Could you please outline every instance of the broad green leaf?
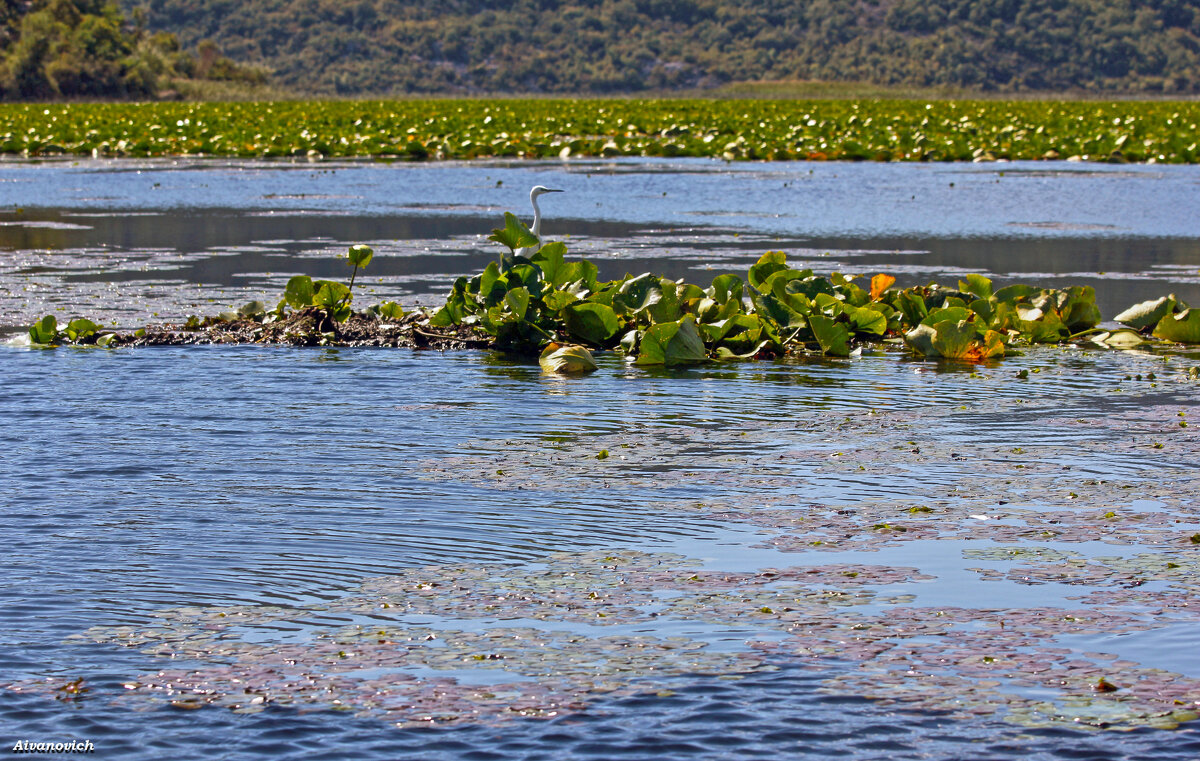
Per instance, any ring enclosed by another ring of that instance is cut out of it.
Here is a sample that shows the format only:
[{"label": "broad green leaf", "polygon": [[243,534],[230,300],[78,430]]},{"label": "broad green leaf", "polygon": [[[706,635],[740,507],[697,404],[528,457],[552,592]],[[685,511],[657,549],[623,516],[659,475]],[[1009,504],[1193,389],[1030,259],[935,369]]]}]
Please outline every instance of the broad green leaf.
[{"label": "broad green leaf", "polygon": [[843,308],[845,313],[849,318],[852,326],[856,332],[880,336],[885,334],[887,330],[887,316],[879,311],[869,307],[858,307],[847,305]]},{"label": "broad green leaf", "polygon": [[906,323],[913,326],[920,324],[929,313],[923,297],[912,290],[904,290],[897,295],[896,306],[904,315]]},{"label": "broad green leaf", "polygon": [[434,314],[430,317],[429,324],[432,327],[447,327],[454,325],[461,324],[463,316],[456,306],[448,302]]},{"label": "broad green leaf", "polygon": [[660,301],[663,295],[659,278],[649,273],[645,273],[636,277],[626,280],[620,287],[617,294],[613,298],[613,308],[624,314],[637,314],[645,311]]},{"label": "broad green leaf", "polygon": [[993,319],[996,313],[996,309],[991,300],[982,298],[971,302],[968,307],[972,311],[976,313],[983,324],[988,325],[992,324]]},{"label": "broad green leaf", "polygon": [[97,324],[90,320],[85,318],[80,318],[70,321],[65,330],[70,341],[77,342],[83,340],[95,333],[100,328]]},{"label": "broad green leaf", "polygon": [[955,322],[969,320],[973,314],[968,308],[960,306],[954,307],[944,307],[931,311],[921,320],[921,324],[934,325],[942,322],[949,321]]},{"label": "broad green leaf", "polygon": [[834,356],[848,357],[850,352],[849,346],[850,332],[846,326],[822,314],[813,314],[808,317],[808,323],[823,353]]},{"label": "broad green leaf", "polygon": [[252,319],[256,318],[265,314],[266,310],[266,306],[263,302],[255,300],[245,304],[237,310],[238,315],[243,318]]},{"label": "broad green leaf", "polygon": [[58,339],[57,320],[53,315],[47,315],[30,327],[29,332],[30,341],[35,344],[50,345],[55,343]]},{"label": "broad green leaf", "polygon": [[1057,343],[1069,337],[1071,332],[1055,312],[1051,312],[1036,320],[1021,323],[1021,335],[1032,343]]},{"label": "broad green leaf", "polygon": [[1126,329],[1110,332],[1104,332],[1089,337],[1090,342],[1107,348],[1121,350],[1128,350],[1147,343],[1147,339],[1135,330]]},{"label": "broad green leaf", "polygon": [[761,311],[767,318],[772,320],[782,327],[793,330],[807,326],[808,322],[805,316],[787,303],[770,295],[764,295],[759,300]]},{"label": "broad green leaf", "polygon": [[553,242],[542,246],[531,258],[531,262],[542,270],[544,279],[549,282],[554,282],[557,274],[564,264],[567,247],[563,242]]},{"label": "broad green leaf", "polygon": [[993,293],[992,281],[987,277],[977,274],[968,274],[965,281],[959,281],[959,290],[972,294],[978,299],[990,299]]},{"label": "broad green leaf", "polygon": [[1190,308],[1176,314],[1169,314],[1161,318],[1154,329],[1153,335],[1162,339],[1179,343],[1195,344],[1200,342],[1200,309],[1194,309]]},{"label": "broad green leaf", "polygon": [[405,314],[401,305],[393,301],[386,301],[378,304],[378,313],[382,319],[395,321],[400,320]]},{"label": "broad green leaf", "polygon": [[1137,330],[1157,325],[1164,317],[1174,313],[1177,301],[1173,294],[1154,300],[1145,301],[1132,306],[1115,316],[1114,320]]},{"label": "broad green leaf", "polygon": [[783,289],[788,294],[805,296],[815,301],[822,295],[827,295],[835,298],[833,285],[826,278],[810,274],[806,277],[784,281]]},{"label": "broad green leaf", "polygon": [[565,291],[553,290],[543,296],[543,303],[546,309],[551,313],[557,313],[562,310],[566,306],[579,300],[576,296]]},{"label": "broad green leaf", "polygon": [[518,249],[534,247],[540,243],[538,239],[512,212],[505,212],[505,227],[493,229],[492,234],[488,239],[504,245],[515,253]]},{"label": "broad green leaf", "polygon": [[316,305],[330,312],[330,317],[340,322],[345,320],[338,320],[330,310],[335,310],[349,303],[351,296],[349,288],[344,284],[332,281],[319,281],[319,287],[313,301]]},{"label": "broad green leaf", "polygon": [[764,293],[764,284],[769,277],[776,272],[787,269],[786,256],[782,251],[769,251],[761,256],[757,262],[749,268],[748,279],[750,285],[757,290]]},{"label": "broad green leaf", "polygon": [[577,345],[561,345],[551,342],[540,355],[539,363],[544,372],[567,374],[578,374],[591,372],[597,370],[597,365],[591,353],[587,348]]},{"label": "broad green leaf", "polygon": [[1035,288],[1031,286],[1022,284],[1014,284],[1000,289],[991,296],[996,302],[1016,302],[1024,299],[1028,299],[1038,294],[1040,289]]},{"label": "broad green leaf", "polygon": [[503,297],[504,287],[501,277],[500,268],[497,262],[492,261],[488,264],[479,276],[478,295],[483,305],[487,307],[494,306]]},{"label": "broad green leaf", "polygon": [[956,321],[948,319],[931,325],[935,333],[932,339],[932,346],[938,356],[954,359],[965,359],[971,357],[978,334],[974,326],[965,320]]},{"label": "broad green leaf", "polygon": [[288,282],[285,291],[285,299],[288,305],[295,309],[302,309],[314,304],[315,291],[312,278],[306,275],[293,276]]},{"label": "broad green leaf", "polygon": [[741,300],[743,293],[743,281],[737,275],[727,273],[715,277],[709,290],[710,297],[720,305],[731,299]]},{"label": "broad green leaf", "polygon": [[353,311],[348,304],[342,304],[342,305],[334,307],[328,311],[331,319],[339,323],[345,323],[352,315]]},{"label": "broad green leaf", "polygon": [[1063,322],[1071,333],[1077,332],[1093,328],[1101,321],[1101,314],[1095,303],[1095,290],[1090,286],[1073,286],[1059,292],[1063,296],[1061,305],[1058,310]]},{"label": "broad green leaf", "polygon": [[904,342],[913,350],[925,357],[936,357],[940,355],[934,347],[933,341],[936,336],[936,331],[931,325],[920,324],[904,335]]},{"label": "broad green leaf", "polygon": [[758,315],[737,314],[722,323],[722,334],[718,340],[720,344],[736,353],[743,352],[762,341],[765,328],[762,318]]},{"label": "broad green leaf", "polygon": [[[772,273],[763,280],[759,289],[762,293],[773,293],[777,295],[790,283],[794,281],[802,281],[811,276],[811,270],[797,270],[786,268]],[[792,292],[804,292],[801,290],[796,290]],[[829,289],[832,293],[832,285]]]},{"label": "broad green leaf", "polygon": [[605,345],[617,331],[620,325],[617,315],[613,309],[605,305],[591,302],[576,302],[565,307],[562,311],[565,328],[570,336],[595,345]]},{"label": "broad green leaf", "polygon": [[769,341],[765,340],[746,352],[739,354],[724,346],[718,347],[715,352],[714,358],[719,361],[731,361],[752,359],[762,351],[769,348],[772,343]]},{"label": "broad green leaf", "polygon": [[598,271],[596,266],[591,262],[585,260],[565,262],[559,269],[552,282],[556,288],[562,288],[569,284],[580,284],[582,288],[590,291],[596,289]]},{"label": "broad green leaf", "polygon": [[676,321],[682,316],[681,306],[678,296],[678,287],[675,282],[664,278],[660,280],[658,287],[660,298],[646,309],[653,323]]},{"label": "broad green leaf", "polygon": [[507,291],[504,298],[506,304],[514,316],[519,319],[524,319],[530,302],[530,295],[527,287],[521,286]]},{"label": "broad green leaf", "polygon": [[365,245],[352,245],[348,250],[347,259],[349,265],[359,268],[365,268],[370,262],[373,256],[373,249]]},{"label": "broad green leaf", "polygon": [[658,324],[647,329],[641,339],[638,356],[635,363],[641,365],[664,365],[669,366],[691,364],[707,361],[707,357],[694,320],[690,315],[678,321]]}]

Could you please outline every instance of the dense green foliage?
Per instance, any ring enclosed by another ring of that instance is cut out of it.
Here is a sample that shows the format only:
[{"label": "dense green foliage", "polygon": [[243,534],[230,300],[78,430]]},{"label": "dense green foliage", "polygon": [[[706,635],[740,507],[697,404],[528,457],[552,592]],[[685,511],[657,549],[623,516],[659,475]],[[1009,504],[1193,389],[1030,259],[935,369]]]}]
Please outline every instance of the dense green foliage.
[{"label": "dense green foliage", "polygon": [[306,102],[207,104],[159,103],[137,104],[0,105],[0,152],[34,155],[79,154],[147,156],[194,154],[254,157],[305,155],[434,158],[602,156],[693,156],[742,159],[970,160],[974,158],[1034,159],[1078,156],[1091,160],[1149,160],[1179,163],[1200,161],[1197,145],[1199,102],[1118,102],[1114,103],[853,101],[539,100],[451,100],[380,102]]},{"label": "dense green foliage", "polygon": [[1200,87],[1200,7],[1195,0],[809,0],[582,0],[239,0],[124,0],[128,7],[145,7],[152,28],[178,33],[188,44],[210,37],[239,60],[270,66],[282,84],[301,92],[332,94],[466,93],[606,93],[705,87],[727,82],[794,79],[851,80],[890,84],[962,87],[1004,91],[1081,89],[1110,92],[1198,92]]},{"label": "dense green foliage", "polygon": [[[766,252],[743,277],[721,273],[707,288],[647,273],[601,282],[594,262],[569,259],[563,242],[542,243],[515,215],[506,212],[504,228],[494,229],[491,238],[509,251],[477,275],[457,278],[443,306],[435,313],[406,314],[398,303],[387,301],[367,307],[358,316],[381,330],[391,330],[404,318],[433,330],[451,329],[451,335],[421,333],[431,339],[453,339],[466,333],[487,334],[491,348],[528,355],[539,354],[543,368],[551,372],[588,372],[597,368],[587,347],[621,350],[637,365],[675,365],[775,357],[793,352],[849,357],[865,343],[901,343],[920,356],[977,362],[1003,356],[1019,346],[1085,341],[1102,348],[1129,349],[1156,339],[1178,343],[1200,343],[1200,315],[1173,295],[1131,306],[1115,319],[1129,327],[1111,333],[1096,328],[1101,319],[1092,287],[1046,289],[1017,284],[994,290],[991,279],[972,273],[952,288],[933,283],[894,291],[895,277],[878,273],[863,287],[839,272],[826,277],[790,268],[782,251]],[[340,327],[354,315],[351,305],[355,275],[374,258],[369,246],[351,246],[344,260],[353,270],[349,285],[300,275],[291,278],[273,310],[258,300],[209,318],[189,317],[183,330],[194,331],[224,324],[251,328],[242,340],[259,341],[268,325],[285,325],[275,339],[300,338],[312,345],[338,344]],[[82,317],[61,328],[50,314],[28,328],[31,345],[87,344],[120,345],[119,336]]]},{"label": "dense green foliage", "polygon": [[[900,339],[922,356],[978,361],[1005,354],[1007,347],[1043,343],[1058,343],[1096,327],[1101,318],[1090,286],[1056,290],[1014,285],[994,291],[990,279],[971,274],[954,289],[933,284],[893,291],[894,277],[877,274],[864,289],[845,275],[818,276],[810,270],[790,269],[782,252],[767,252],[743,277],[722,273],[706,288],[645,273],[612,281],[598,281],[596,266],[587,260],[570,261],[564,243],[540,244],[513,214],[506,214],[506,226],[491,237],[513,253],[471,278],[459,277],[442,308],[430,319],[430,326],[475,325],[494,337],[496,348],[531,354],[562,340],[600,348],[620,348],[640,365],[679,365],[811,351],[833,356],[850,356],[856,343]],[[528,258],[514,254],[521,249],[537,251]]]},{"label": "dense green foliage", "polygon": [[198,58],[184,51],[175,35],[164,33],[150,34],[141,23],[130,26],[113,0],[4,0],[0,8],[0,93],[5,99],[116,98],[152,98],[178,80],[191,78],[262,83],[264,73],[237,65],[222,55],[212,41],[200,42]]},{"label": "dense green foliage", "polygon": [[[1148,334],[1168,342],[1200,343],[1200,310],[1193,311],[1172,296],[1134,306],[1116,317],[1129,328],[1113,332],[1098,330],[1101,317],[1091,286],[1048,289],[1019,284],[994,289],[991,279],[972,273],[952,288],[933,283],[894,290],[895,277],[877,274],[864,287],[839,272],[826,277],[789,267],[783,252],[766,252],[742,278],[733,274],[719,274],[707,288],[646,273],[600,282],[593,262],[568,260],[566,246],[558,241],[543,245],[513,214],[506,214],[506,228],[494,230],[491,238],[507,247],[512,254],[488,265],[480,275],[457,278],[443,307],[430,318],[430,327],[474,326],[494,337],[494,348],[528,354],[542,352],[542,365],[556,371],[589,371],[586,347],[621,350],[637,365],[683,365],[807,353],[846,357],[866,343],[901,342],[920,356],[977,362],[1002,356],[1021,346],[1083,341],[1102,348],[1127,349],[1149,342]],[[515,254],[520,249],[537,251],[529,258]]]}]

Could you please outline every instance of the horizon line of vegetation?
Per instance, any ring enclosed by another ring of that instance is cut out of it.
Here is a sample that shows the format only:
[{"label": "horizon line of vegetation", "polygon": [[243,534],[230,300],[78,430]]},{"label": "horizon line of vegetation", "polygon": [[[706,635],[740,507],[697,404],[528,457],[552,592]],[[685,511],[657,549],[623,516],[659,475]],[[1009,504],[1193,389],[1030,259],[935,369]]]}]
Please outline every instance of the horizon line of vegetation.
[{"label": "horizon line of vegetation", "polygon": [[0,104],[0,154],[40,157],[68,155],[102,157],[210,156],[253,158],[368,158],[386,160],[606,157],[701,157],[734,160],[851,160],[908,161],[1067,160],[1121,162],[1198,163],[1200,101],[1061,101],[582,99],[434,99],[424,100]]}]

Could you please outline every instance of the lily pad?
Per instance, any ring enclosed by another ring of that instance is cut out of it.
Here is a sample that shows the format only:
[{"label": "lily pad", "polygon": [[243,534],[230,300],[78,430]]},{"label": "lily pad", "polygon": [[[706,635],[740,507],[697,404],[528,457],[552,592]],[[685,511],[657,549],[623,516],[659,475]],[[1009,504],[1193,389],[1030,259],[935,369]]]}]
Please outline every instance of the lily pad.
[{"label": "lily pad", "polygon": [[563,374],[580,374],[592,372],[597,369],[597,365],[591,353],[587,348],[577,345],[561,345],[551,342],[539,357],[539,363],[544,372]]},{"label": "lily pad", "polygon": [[1177,314],[1167,314],[1160,319],[1153,331],[1154,336],[1173,342],[1193,344],[1200,343],[1200,309],[1192,309],[1188,308]]},{"label": "lily pad", "polygon": [[1116,321],[1138,330],[1157,325],[1165,317],[1174,312],[1177,301],[1173,294],[1158,299],[1145,301],[1128,308],[1114,317]]},{"label": "lily pad", "polygon": [[664,365],[668,366],[692,364],[703,362],[708,359],[693,317],[689,315],[678,321],[658,324],[647,329],[640,343],[638,356],[635,363],[639,365]]}]

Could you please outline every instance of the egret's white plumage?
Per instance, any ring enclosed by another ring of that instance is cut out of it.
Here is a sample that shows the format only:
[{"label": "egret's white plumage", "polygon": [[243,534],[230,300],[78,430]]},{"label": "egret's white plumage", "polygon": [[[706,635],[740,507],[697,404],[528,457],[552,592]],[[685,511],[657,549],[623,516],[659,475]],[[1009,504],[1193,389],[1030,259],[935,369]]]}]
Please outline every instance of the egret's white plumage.
[{"label": "egret's white plumage", "polygon": [[[530,200],[534,213],[532,224],[530,229],[534,236],[540,239],[541,235],[541,211],[537,200],[539,196],[547,193],[564,192],[561,190],[548,188],[541,185],[537,185],[532,188],[530,192]],[[536,252],[536,248],[531,247],[529,248],[522,248],[515,251],[516,256],[523,256],[527,257]]]}]

